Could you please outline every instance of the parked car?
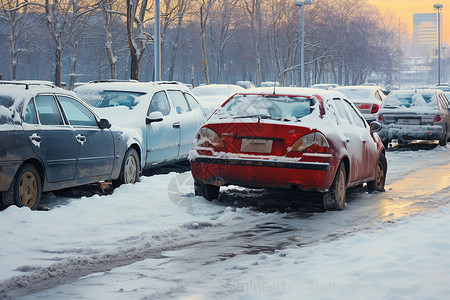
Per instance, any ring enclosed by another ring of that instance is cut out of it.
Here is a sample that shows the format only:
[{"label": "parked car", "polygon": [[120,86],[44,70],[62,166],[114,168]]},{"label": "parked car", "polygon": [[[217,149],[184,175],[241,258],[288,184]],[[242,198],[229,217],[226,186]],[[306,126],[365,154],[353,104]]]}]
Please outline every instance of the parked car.
[{"label": "parked car", "polygon": [[189,152],[192,148],[196,133],[206,120],[207,116],[207,111],[195,98],[186,85],[175,82],[137,82],[97,81],[75,88],[77,95],[89,104],[98,113],[109,118],[112,122],[127,129],[128,136],[135,146],[138,154],[141,169],[187,160]]},{"label": "parked car", "polygon": [[197,134],[191,156],[191,170],[194,180],[195,193],[210,200],[218,198],[220,186],[235,185],[253,188],[282,188],[314,192],[319,192],[319,197],[326,210],[340,210],[344,208],[347,188],[367,183],[370,190],[383,191],[385,182],[387,167],[383,144],[375,132],[381,127],[376,121],[370,127],[355,107],[341,93],[316,89],[279,87],[275,91],[271,88],[255,88],[233,96],[219,109],[210,118]]},{"label": "parked car", "polygon": [[386,97],[381,87],[377,86],[369,85],[364,86],[346,86],[336,87],[334,90],[342,93],[357,107],[364,117],[370,125],[376,118],[376,114],[378,111],[382,102]]},{"label": "parked car", "polygon": [[230,97],[235,94],[246,90],[242,87],[237,85],[227,84],[210,84],[208,85],[204,85],[198,86],[191,90],[194,95],[195,95],[199,102],[203,104],[208,110],[209,108],[209,113],[211,113]]},{"label": "parked car", "polygon": [[324,84],[320,83],[322,84],[314,84],[309,87],[314,88],[327,90],[331,90],[339,86],[336,84]]},{"label": "parked car", "polygon": [[393,139],[397,139],[399,143],[408,142],[414,140],[438,140],[440,145],[446,145],[449,137],[450,119],[450,102],[441,90],[437,89],[421,89],[417,90],[402,90],[394,91],[384,100],[378,113],[377,119],[382,125],[382,130],[378,133],[386,147]]},{"label": "parked car", "polygon": [[0,210],[14,204],[20,207],[25,206],[35,210],[39,205],[41,193],[71,187],[112,179],[116,184],[133,183],[138,179],[139,170],[134,164],[137,159],[136,152],[132,147],[128,147],[122,132],[111,129],[110,121],[101,118],[73,93],[46,83],[27,82],[12,82],[0,81]]},{"label": "parked car", "polygon": [[248,81],[238,81],[237,80],[236,85],[243,87],[245,89],[253,88],[256,86],[252,83],[254,82]]}]

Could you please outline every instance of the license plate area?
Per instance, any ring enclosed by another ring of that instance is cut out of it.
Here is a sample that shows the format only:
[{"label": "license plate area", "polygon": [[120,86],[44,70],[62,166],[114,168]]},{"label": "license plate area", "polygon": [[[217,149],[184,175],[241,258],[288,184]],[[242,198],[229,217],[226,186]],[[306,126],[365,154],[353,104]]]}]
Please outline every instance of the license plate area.
[{"label": "license plate area", "polygon": [[269,139],[255,139],[243,138],[241,144],[241,152],[265,153],[270,153],[272,152],[273,140]]},{"label": "license plate area", "polygon": [[420,123],[420,119],[416,118],[399,118],[397,121],[398,124],[401,125],[419,125]]}]

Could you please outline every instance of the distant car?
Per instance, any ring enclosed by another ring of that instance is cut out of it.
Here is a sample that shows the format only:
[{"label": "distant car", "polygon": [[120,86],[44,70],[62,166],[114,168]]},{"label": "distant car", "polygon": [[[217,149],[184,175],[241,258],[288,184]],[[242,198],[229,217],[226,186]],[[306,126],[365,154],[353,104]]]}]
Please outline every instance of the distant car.
[{"label": "distant car", "polygon": [[196,97],[200,103],[209,109],[210,113],[211,113],[230,97],[235,94],[246,90],[242,87],[237,85],[227,84],[210,84],[208,85],[203,85],[195,87],[192,92]]},{"label": "distant car", "polygon": [[126,140],[120,131],[110,129],[111,125],[109,121],[101,118],[73,93],[56,87],[48,83],[26,82],[10,82],[0,81],[0,208],[3,209],[12,204],[36,209],[39,205],[42,192],[52,191],[111,179],[117,183],[134,183],[138,178],[139,170],[133,163],[133,159],[137,160],[134,149],[127,146]]},{"label": "distant car", "polygon": [[314,88],[327,90],[331,90],[339,86],[340,85],[334,84],[314,84],[309,87]]},{"label": "distant car", "polygon": [[342,93],[357,107],[364,117],[370,125],[376,118],[376,114],[378,111],[382,102],[386,97],[383,91],[383,88],[370,84],[363,86],[346,86],[336,87],[334,90]]},{"label": "distant car", "polygon": [[248,81],[238,81],[237,80],[236,85],[243,87],[245,89],[253,88],[256,86],[252,83],[254,82]]},{"label": "distant car", "polygon": [[235,185],[253,188],[280,188],[316,192],[325,209],[332,210],[340,210],[344,208],[347,188],[367,183],[370,190],[384,191],[387,166],[383,145],[376,132],[381,126],[375,121],[370,128],[360,113],[341,93],[316,89],[279,87],[274,93],[274,88],[255,88],[235,95],[216,111],[198,132],[191,155],[191,170],[194,181],[195,194],[210,200],[218,198],[220,186]]},{"label": "distant car", "polygon": [[450,134],[450,102],[441,90],[435,89],[422,89],[418,90],[403,90],[393,91],[383,102],[377,116],[377,120],[382,124],[382,130],[378,133],[386,147],[393,139],[397,139],[401,143],[408,142],[414,140],[438,140],[440,145],[446,145]]},{"label": "distant car", "polygon": [[89,104],[98,113],[109,118],[113,124],[119,125],[125,130],[129,138],[136,147],[141,169],[187,160],[189,152],[192,148],[196,133],[206,120],[207,111],[195,98],[186,85],[175,82],[123,82],[95,81],[74,89],[78,96]]}]

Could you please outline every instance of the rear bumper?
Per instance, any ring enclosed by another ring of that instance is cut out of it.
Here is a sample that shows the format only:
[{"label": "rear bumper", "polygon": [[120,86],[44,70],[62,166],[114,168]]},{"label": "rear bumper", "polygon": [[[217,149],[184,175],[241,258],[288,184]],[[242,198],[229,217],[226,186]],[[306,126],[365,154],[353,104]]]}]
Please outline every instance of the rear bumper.
[{"label": "rear bumper", "polygon": [[282,161],[255,159],[229,158],[221,158],[204,156],[200,156],[191,160],[191,171],[194,179],[202,181],[203,183],[217,186],[230,185],[237,185],[255,188],[293,188],[306,191],[325,191],[330,187],[331,183],[335,168],[329,162],[314,162]]},{"label": "rear bumper", "polygon": [[439,140],[443,133],[443,127],[436,125],[395,125],[392,124],[388,125],[382,125],[382,129],[378,134],[383,141],[395,139],[406,140]]}]

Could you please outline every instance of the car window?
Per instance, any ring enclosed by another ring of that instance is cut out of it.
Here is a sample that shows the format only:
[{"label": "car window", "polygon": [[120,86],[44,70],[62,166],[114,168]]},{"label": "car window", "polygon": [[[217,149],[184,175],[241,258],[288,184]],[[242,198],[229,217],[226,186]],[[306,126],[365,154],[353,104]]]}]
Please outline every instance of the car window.
[{"label": "car window", "polygon": [[25,110],[24,122],[30,124],[38,124],[38,122],[35,105],[34,106],[34,101],[32,98],[31,100],[28,104]]},{"label": "car window", "polygon": [[170,105],[166,94],[164,91],[160,91],[155,93],[152,98],[147,115],[150,115],[151,112],[159,111],[165,116],[170,114]]},{"label": "car window", "polygon": [[57,96],[64,110],[66,116],[70,125],[93,126],[97,127],[97,121],[95,117],[92,112],[79,102],[69,97],[61,96]]},{"label": "car window", "polygon": [[376,91],[375,94],[375,98],[379,100],[380,101],[384,100],[383,99],[383,97],[381,95],[381,91]]},{"label": "car window", "polygon": [[354,123],[355,124],[359,127],[365,128],[366,127],[365,123],[361,117],[356,111],[346,100],[342,101],[343,105],[346,107],[350,114]]},{"label": "car window", "polygon": [[57,104],[54,97],[51,95],[39,95],[35,97],[36,106],[38,113],[40,123],[43,125],[64,125],[64,123]]},{"label": "car window", "polygon": [[343,124],[353,124],[353,119],[347,111],[344,106],[342,99],[338,98],[333,98],[334,102],[341,120],[345,123]]},{"label": "car window", "polygon": [[278,95],[271,96],[257,95],[247,95],[237,94],[230,99],[217,113],[217,118],[247,118],[252,117],[276,119],[277,120],[297,120],[311,114],[312,99],[305,97],[301,97]]},{"label": "car window", "polygon": [[409,108],[415,106],[425,106],[427,105],[432,106],[436,106],[436,101],[433,101],[434,93],[426,92],[419,92],[409,91],[407,92],[401,92],[392,94],[385,99],[382,104],[382,108],[389,108],[404,107]]},{"label": "car window", "polygon": [[192,110],[193,110],[199,107],[199,105],[197,101],[189,94],[188,93],[184,93],[184,95],[189,105],[191,111]]},{"label": "car window", "polygon": [[170,91],[167,91],[175,107],[178,114],[181,114],[185,112],[190,111],[190,109],[186,99],[183,95],[184,94],[180,91],[168,90]]}]

